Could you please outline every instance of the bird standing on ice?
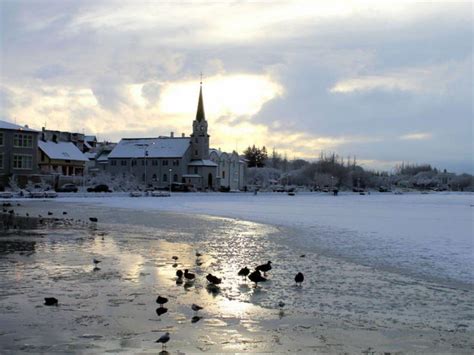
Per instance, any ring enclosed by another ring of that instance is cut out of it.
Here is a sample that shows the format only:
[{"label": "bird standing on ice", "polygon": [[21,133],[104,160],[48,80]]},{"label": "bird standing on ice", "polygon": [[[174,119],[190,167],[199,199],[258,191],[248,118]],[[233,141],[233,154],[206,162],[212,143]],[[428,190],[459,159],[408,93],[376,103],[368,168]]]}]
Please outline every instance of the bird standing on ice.
[{"label": "bird standing on ice", "polygon": [[166,332],[165,334],[161,336],[157,341],[156,339],[156,343],[162,343],[162,348],[164,348],[166,347],[166,343],[170,340],[170,333]]},{"label": "bird standing on ice", "polygon": [[204,308],[196,304],[192,304],[191,309],[192,307],[192,310],[196,312],[196,315],[198,311],[203,309]]},{"label": "bird standing on ice", "polygon": [[238,273],[238,276],[242,276],[245,281],[247,279],[245,278],[249,275],[250,271],[247,267],[242,268]]},{"label": "bird standing on ice", "polygon": [[295,277],[295,281],[297,285],[302,286],[302,282],[304,281],[304,275],[300,272],[298,272]]},{"label": "bird standing on ice", "polygon": [[158,296],[156,300],[156,304],[157,303],[161,306],[159,307],[163,307],[163,303],[164,304],[168,302],[168,298],[160,296]]},{"label": "bird standing on ice", "polygon": [[184,278],[185,276],[186,280],[191,281],[195,279],[195,274],[191,273],[190,273],[188,269],[185,269],[184,274]]},{"label": "bird standing on ice", "polygon": [[258,282],[263,282],[267,281],[267,279],[261,276],[260,271],[256,270],[257,271],[252,272],[248,277],[251,281],[255,283],[255,287],[259,286],[258,285]]},{"label": "bird standing on ice", "polygon": [[270,261],[269,261],[265,264],[263,264],[256,267],[256,271],[260,271],[263,272],[264,276],[266,276],[266,272],[270,271],[272,268],[271,264],[273,263]]}]

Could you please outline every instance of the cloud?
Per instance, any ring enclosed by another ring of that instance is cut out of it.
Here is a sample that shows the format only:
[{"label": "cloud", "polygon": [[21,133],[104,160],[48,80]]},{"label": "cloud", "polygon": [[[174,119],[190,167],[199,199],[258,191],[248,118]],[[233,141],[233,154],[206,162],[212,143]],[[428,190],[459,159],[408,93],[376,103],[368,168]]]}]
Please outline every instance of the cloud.
[{"label": "cloud", "polygon": [[[303,0],[291,2],[223,2],[188,1],[185,6],[170,2],[80,1],[2,2],[0,27],[2,35],[1,97],[1,113],[4,118],[41,127],[46,120],[49,127],[90,132],[115,141],[123,136],[158,135],[172,131],[189,133],[196,108],[199,73],[203,71],[205,108],[212,135],[211,143],[230,150],[250,144],[272,146],[295,156],[309,157],[320,150],[331,150],[377,163],[399,161],[437,162],[465,167],[472,162],[472,20],[470,3],[428,3],[369,1],[321,1]],[[401,139],[405,135],[431,133],[426,139]]]},{"label": "cloud", "polygon": [[430,139],[432,138],[432,134],[428,132],[424,133],[411,133],[400,136],[399,139],[404,140],[423,140]]}]

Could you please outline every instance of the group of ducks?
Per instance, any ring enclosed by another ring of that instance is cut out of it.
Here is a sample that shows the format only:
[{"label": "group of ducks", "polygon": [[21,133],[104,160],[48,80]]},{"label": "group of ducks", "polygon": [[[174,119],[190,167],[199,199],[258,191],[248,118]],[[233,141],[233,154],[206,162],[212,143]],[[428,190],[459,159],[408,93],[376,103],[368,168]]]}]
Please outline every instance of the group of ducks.
[{"label": "group of ducks", "polygon": [[[238,271],[238,276],[242,276],[244,280],[248,279],[255,283],[255,287],[258,287],[258,283],[267,281],[266,274],[268,272],[272,269],[272,262],[268,261],[267,263],[257,266],[253,272],[246,266]],[[189,272],[189,269],[185,269],[184,272],[181,270],[176,270],[177,284],[183,283],[183,277],[188,282],[193,282],[197,278],[195,274]],[[168,298],[159,295],[155,301],[161,306],[156,311],[157,315],[160,316],[168,311],[163,305],[168,302]],[[211,286],[217,286],[222,283],[222,279],[210,273],[205,277]],[[168,331],[160,337],[155,343],[162,343],[162,348],[166,348],[166,343],[170,340],[170,333]],[[193,303],[190,308],[196,313],[192,320],[193,324],[201,318],[197,316],[197,312],[203,309],[203,307]],[[304,275],[299,271],[294,278],[296,285],[301,287],[304,280]],[[178,259],[177,255],[172,257],[175,263],[175,267]],[[282,301],[277,305],[281,308],[285,305]],[[196,252],[196,257],[198,258],[202,255]]]}]

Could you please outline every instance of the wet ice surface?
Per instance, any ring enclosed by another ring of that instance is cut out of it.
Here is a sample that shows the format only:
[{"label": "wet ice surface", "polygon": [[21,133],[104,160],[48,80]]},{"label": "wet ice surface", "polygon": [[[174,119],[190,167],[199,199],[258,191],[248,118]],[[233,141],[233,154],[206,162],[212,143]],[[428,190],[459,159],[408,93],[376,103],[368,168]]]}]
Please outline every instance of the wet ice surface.
[{"label": "wet ice surface", "polygon": [[[16,209],[22,215],[28,210],[31,216],[50,210],[54,216],[62,216],[62,210],[69,211],[67,217],[83,218],[96,215],[100,220],[95,228],[88,224],[42,229],[32,233],[10,233],[0,237],[0,340],[1,348],[10,352],[69,352],[97,353],[110,352],[155,352],[162,347],[154,342],[165,331],[172,333],[168,351],[289,352],[360,352],[371,346],[377,351],[418,351],[471,352],[474,346],[472,341],[473,313],[472,294],[465,290],[440,286],[319,254],[292,245],[288,241],[297,238],[300,231],[233,219],[154,212],[135,211],[43,202],[32,202]],[[269,281],[257,289],[237,277],[237,271],[245,265],[252,267],[273,260],[273,269],[269,274]],[[193,284],[176,285],[175,270],[188,268],[198,276]],[[217,292],[208,289],[205,276],[210,272],[224,279]],[[160,316],[156,314],[156,298],[158,294],[168,297],[168,312]],[[295,286],[293,278],[298,270],[305,274],[306,280],[301,288]],[[59,299],[59,307],[43,306],[43,297],[53,296]],[[200,319],[193,323],[192,302],[205,307],[199,313]],[[94,271],[93,258],[101,259],[100,271]],[[282,312],[277,307],[278,301],[286,302]],[[173,266],[173,255],[179,256],[177,268]],[[204,255],[197,260],[196,250]]]}]

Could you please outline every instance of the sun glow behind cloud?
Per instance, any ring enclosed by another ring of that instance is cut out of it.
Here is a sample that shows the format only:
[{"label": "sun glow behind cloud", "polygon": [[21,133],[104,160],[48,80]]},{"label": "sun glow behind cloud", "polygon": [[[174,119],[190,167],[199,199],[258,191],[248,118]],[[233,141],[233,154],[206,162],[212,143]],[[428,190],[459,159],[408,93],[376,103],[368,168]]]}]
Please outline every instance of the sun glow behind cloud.
[{"label": "sun glow behind cloud", "polygon": [[[205,111],[208,118],[212,120],[224,115],[229,115],[240,116],[245,115],[250,116],[258,112],[266,102],[275,98],[283,94],[283,88],[268,76],[264,75],[240,74],[232,75],[218,75],[210,78],[206,78],[203,89],[203,94],[205,102]],[[175,82],[165,84],[158,106],[161,113],[165,115],[167,114],[192,116],[196,111],[198,87],[195,79],[191,81]],[[213,98],[207,100],[206,97]]]}]

